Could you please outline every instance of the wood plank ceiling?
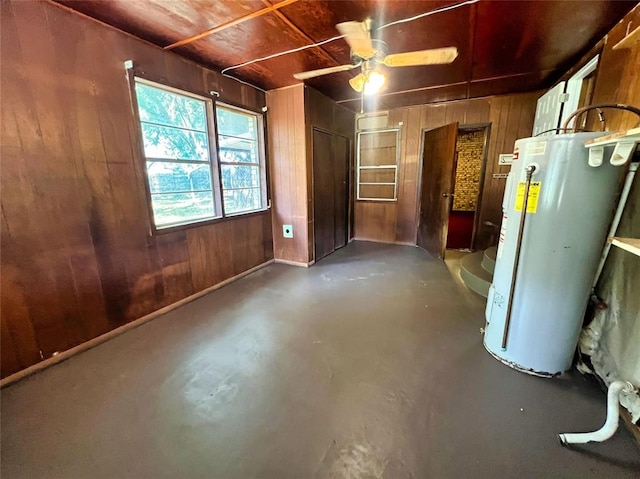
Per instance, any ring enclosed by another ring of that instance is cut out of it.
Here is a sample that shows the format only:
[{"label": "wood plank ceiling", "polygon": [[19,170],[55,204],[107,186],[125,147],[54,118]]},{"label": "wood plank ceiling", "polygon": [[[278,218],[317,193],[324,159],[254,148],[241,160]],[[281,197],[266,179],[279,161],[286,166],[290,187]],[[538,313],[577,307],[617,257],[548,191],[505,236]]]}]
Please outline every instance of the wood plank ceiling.
[{"label": "wood plank ceiling", "polygon": [[[502,1],[480,0],[451,10],[393,26],[374,32],[373,36],[385,40],[391,53],[456,45],[459,57],[451,65],[411,67],[388,69],[388,84],[377,100],[379,107],[386,108],[536,90],[547,87],[579,58],[638,2],[632,1]],[[217,70],[337,36],[335,23],[372,18],[379,26],[463,1],[413,0],[210,0],[109,0],[56,0],[61,4],[111,25]],[[329,43],[235,69],[228,73],[267,90],[296,84],[292,73],[350,63],[350,51],[344,40],[338,39]],[[347,83],[355,70],[311,79],[308,83],[327,95],[353,109],[360,107],[357,95]]]}]

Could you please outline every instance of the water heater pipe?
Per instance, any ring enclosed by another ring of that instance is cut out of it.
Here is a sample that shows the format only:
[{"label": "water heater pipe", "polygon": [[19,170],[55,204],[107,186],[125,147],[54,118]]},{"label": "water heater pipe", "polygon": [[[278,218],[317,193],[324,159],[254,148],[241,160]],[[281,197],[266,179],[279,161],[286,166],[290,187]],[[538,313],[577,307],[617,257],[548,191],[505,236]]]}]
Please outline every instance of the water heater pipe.
[{"label": "water heater pipe", "polygon": [[[568,127],[571,120],[576,119],[581,115],[591,110],[595,109],[599,111],[603,108],[607,108],[618,109],[629,111],[635,114],[640,117],[640,109],[630,105],[613,103],[615,104],[599,104],[587,106],[578,109],[571,114],[567,118],[563,124],[561,129],[565,130],[569,129]],[[603,122],[601,116],[601,125]],[[576,122],[574,120],[574,127]]]},{"label": "water heater pipe", "polygon": [[[628,170],[620,196],[617,208],[609,230],[608,237],[615,236],[618,227],[634,180],[635,175],[638,169],[639,163],[631,163]],[[607,241],[604,247],[594,280],[593,279],[592,290],[596,287],[605,264],[612,245]]]},{"label": "water heater pipe", "polygon": [[516,246],[513,270],[512,275],[505,322],[501,347],[504,351],[506,348],[512,312],[513,299],[515,290],[522,240],[522,236],[524,229],[527,212],[528,197],[532,176],[536,168],[535,165],[529,165],[526,169],[526,176],[522,209],[520,220],[518,233],[516,241]]},{"label": "water heater pipe", "polygon": [[573,444],[583,444],[591,442],[602,442],[612,437],[618,428],[619,420],[619,396],[622,391],[627,392],[634,392],[636,388],[629,382],[620,380],[616,380],[609,385],[607,397],[607,415],[605,423],[599,430],[588,433],[562,433],[557,436],[562,445]]}]

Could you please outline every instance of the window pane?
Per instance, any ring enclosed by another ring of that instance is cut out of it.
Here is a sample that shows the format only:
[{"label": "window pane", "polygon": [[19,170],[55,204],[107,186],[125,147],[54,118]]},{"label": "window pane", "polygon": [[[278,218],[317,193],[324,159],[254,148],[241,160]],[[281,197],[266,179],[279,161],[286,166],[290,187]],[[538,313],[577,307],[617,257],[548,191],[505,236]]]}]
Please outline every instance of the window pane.
[{"label": "window pane", "polygon": [[232,190],[225,190],[223,193],[224,205],[226,214],[232,214],[247,211],[256,210],[262,208],[261,199],[261,195],[260,188],[246,188],[248,189]]},{"label": "window pane", "polygon": [[147,166],[148,177],[151,193],[185,192],[203,190],[212,190],[211,171],[209,165],[197,164],[160,162],[148,161]]},{"label": "window pane", "polygon": [[228,135],[245,138],[257,139],[257,119],[254,115],[236,111],[222,107],[217,107],[216,110],[218,134],[223,135]]},{"label": "window pane", "polygon": [[359,179],[361,183],[396,183],[396,170],[391,168],[380,168],[378,169],[360,169],[359,174]]},{"label": "window pane", "polygon": [[156,226],[159,227],[188,223],[195,220],[200,220],[215,217],[212,192],[163,194],[152,194],[152,202]]},{"label": "window pane", "polygon": [[256,142],[239,140],[234,138],[225,137],[221,135],[219,138],[220,161],[225,162],[259,163],[259,161]]},{"label": "window pane", "polygon": [[141,124],[143,136],[145,154],[147,158],[179,159],[209,161],[208,141],[206,133],[203,133],[169,127],[160,126],[143,123]]},{"label": "window pane", "polygon": [[221,165],[222,175],[222,180],[223,188],[241,188],[260,187],[260,168],[257,166],[245,166],[225,165]]},{"label": "window pane", "polygon": [[360,185],[359,196],[360,199],[384,199],[391,200],[395,199],[395,187],[392,185]]},{"label": "window pane", "polygon": [[141,83],[136,83],[136,92],[140,117],[141,120],[166,125],[199,130],[202,131],[207,131],[206,120],[206,110],[204,101],[181,95],[165,90],[157,88]]}]

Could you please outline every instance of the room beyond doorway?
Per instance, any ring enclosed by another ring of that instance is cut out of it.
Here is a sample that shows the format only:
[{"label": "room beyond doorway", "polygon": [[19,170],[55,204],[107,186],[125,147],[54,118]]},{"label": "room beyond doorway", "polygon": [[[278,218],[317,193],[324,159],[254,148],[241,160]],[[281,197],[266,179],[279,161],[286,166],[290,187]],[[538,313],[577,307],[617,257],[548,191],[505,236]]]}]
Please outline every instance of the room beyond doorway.
[{"label": "room beyond doorway", "polygon": [[451,249],[472,249],[476,224],[476,214],[482,189],[482,181],[486,156],[486,150],[488,135],[488,126],[463,127],[459,128],[456,146],[453,198],[451,202],[448,226],[446,248]]}]

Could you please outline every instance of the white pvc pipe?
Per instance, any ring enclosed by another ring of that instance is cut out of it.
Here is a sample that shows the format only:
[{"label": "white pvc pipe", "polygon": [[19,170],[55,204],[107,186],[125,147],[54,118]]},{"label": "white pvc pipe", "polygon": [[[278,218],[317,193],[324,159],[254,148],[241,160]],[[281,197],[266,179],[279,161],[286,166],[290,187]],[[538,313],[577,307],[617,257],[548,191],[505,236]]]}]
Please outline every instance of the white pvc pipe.
[{"label": "white pvc pipe", "polygon": [[605,423],[599,430],[588,433],[562,433],[557,436],[562,444],[583,444],[591,442],[602,442],[612,437],[618,428],[619,420],[619,396],[621,391],[628,392],[632,392],[636,390],[630,382],[618,380],[611,383],[608,389],[607,400],[607,415]]}]

